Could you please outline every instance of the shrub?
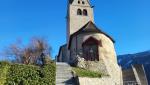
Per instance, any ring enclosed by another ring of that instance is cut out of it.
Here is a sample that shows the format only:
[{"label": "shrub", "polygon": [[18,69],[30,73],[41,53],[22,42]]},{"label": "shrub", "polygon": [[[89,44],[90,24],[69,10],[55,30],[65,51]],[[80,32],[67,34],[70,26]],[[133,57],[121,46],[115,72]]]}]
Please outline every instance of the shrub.
[{"label": "shrub", "polygon": [[99,72],[96,72],[85,69],[79,68],[74,67],[73,70],[77,76],[81,77],[85,77],[96,78],[101,78],[103,74]]},{"label": "shrub", "polygon": [[3,85],[6,81],[6,77],[9,67],[10,67],[8,62],[0,62],[0,85]]},{"label": "shrub", "polygon": [[[3,74],[0,73],[0,85],[55,85],[55,65],[54,63],[50,63],[45,65],[42,67],[31,65],[15,64],[6,64],[6,66],[3,62],[3,64],[0,63],[0,72],[3,72],[1,73]],[[6,69],[7,67],[7,71]],[[5,70],[4,68],[5,67]]]},{"label": "shrub", "polygon": [[6,85],[11,85],[15,84],[16,85],[21,85],[19,84],[24,85],[30,85],[28,84],[32,82],[36,83],[34,81],[41,79],[40,78],[39,74],[40,76],[40,68],[36,66],[28,65],[14,64],[12,64],[9,70],[7,77],[7,81]]},{"label": "shrub", "polygon": [[[51,63],[51,64],[46,64],[46,65],[44,65],[44,67],[42,68],[41,73],[42,73],[43,78],[41,78],[42,80],[41,81],[45,83],[44,85],[55,85],[55,76],[56,75],[55,72],[56,72],[56,65],[54,63]],[[43,84],[42,84],[43,85]]]}]

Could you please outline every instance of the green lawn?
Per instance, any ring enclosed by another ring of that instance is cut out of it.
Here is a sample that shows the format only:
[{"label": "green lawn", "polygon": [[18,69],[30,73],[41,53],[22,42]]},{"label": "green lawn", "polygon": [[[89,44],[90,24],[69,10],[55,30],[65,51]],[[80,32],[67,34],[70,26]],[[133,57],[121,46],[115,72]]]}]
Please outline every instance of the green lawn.
[{"label": "green lawn", "polygon": [[73,67],[73,70],[77,76],[81,77],[85,77],[96,78],[100,78],[104,75],[102,73],[98,72],[96,72],[85,69]]}]

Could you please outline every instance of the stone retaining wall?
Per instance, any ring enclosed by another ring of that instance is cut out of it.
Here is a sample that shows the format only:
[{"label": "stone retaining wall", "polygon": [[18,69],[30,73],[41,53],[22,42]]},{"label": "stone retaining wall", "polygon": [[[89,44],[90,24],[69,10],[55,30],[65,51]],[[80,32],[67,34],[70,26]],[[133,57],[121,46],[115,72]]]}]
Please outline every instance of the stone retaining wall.
[{"label": "stone retaining wall", "polygon": [[117,83],[110,77],[96,78],[90,78],[82,77],[77,78],[79,79],[80,85],[122,85],[120,81],[120,83]]}]

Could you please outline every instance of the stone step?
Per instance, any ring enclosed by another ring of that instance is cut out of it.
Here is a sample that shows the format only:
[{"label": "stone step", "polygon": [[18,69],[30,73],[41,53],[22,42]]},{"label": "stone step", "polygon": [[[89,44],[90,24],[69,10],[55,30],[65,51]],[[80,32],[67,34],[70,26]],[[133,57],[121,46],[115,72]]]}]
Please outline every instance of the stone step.
[{"label": "stone step", "polygon": [[66,75],[60,74],[55,76],[58,78],[66,78],[64,77],[68,78],[72,78],[74,76],[70,75]]},{"label": "stone step", "polygon": [[71,72],[73,70],[56,70],[56,72]]},{"label": "stone step", "polygon": [[70,70],[71,71],[67,70],[68,71],[65,70],[63,71],[56,71],[56,73],[67,73],[71,74],[73,72]]},{"label": "stone step", "polygon": [[58,66],[55,68],[62,68],[60,67],[67,68],[68,68],[69,65],[65,66],[61,65],[62,66]]},{"label": "stone step", "polygon": [[68,73],[63,74],[59,73],[60,74],[56,74],[56,77],[66,76],[66,77],[70,76],[71,77],[74,75],[70,74],[66,74]]},{"label": "stone step", "polygon": [[58,66],[71,66],[68,64],[55,64]]},{"label": "stone step", "polygon": [[55,68],[59,69],[63,69],[61,68],[66,69],[70,69],[70,66],[60,66]]},{"label": "stone step", "polygon": [[68,77],[66,78],[70,77],[71,79],[72,75],[68,75],[58,74],[60,75],[56,75],[56,77]]},{"label": "stone step", "polygon": [[56,71],[56,73],[70,73],[71,75],[72,71],[73,70],[64,70],[62,71]]},{"label": "stone step", "polygon": [[71,84],[59,83],[61,84],[57,83],[57,85],[73,85],[75,84]]},{"label": "stone step", "polygon": [[65,66],[61,65],[63,66],[58,66],[55,68],[69,68],[71,66]]},{"label": "stone step", "polygon": [[56,76],[57,79],[68,79],[72,78],[72,76]]},{"label": "stone step", "polygon": [[60,71],[67,70],[71,70],[73,68],[56,68],[56,71]]},{"label": "stone step", "polygon": [[55,64],[58,66],[71,66],[68,64]]},{"label": "stone step", "polygon": [[56,67],[56,70],[71,70],[72,68],[65,67],[61,66],[63,67]]},{"label": "stone step", "polygon": [[56,71],[56,73],[71,73],[73,71],[69,70],[66,70],[62,71]]},{"label": "stone step", "polygon": [[62,77],[60,76],[64,77],[64,76],[68,77],[72,77],[74,75],[70,74],[66,74],[68,73],[64,74],[57,74],[56,77]]},{"label": "stone step", "polygon": [[76,84],[70,83],[56,83],[56,85],[74,85]]},{"label": "stone step", "polygon": [[66,66],[66,68],[70,65],[65,66],[63,65],[59,66],[56,67],[59,68],[57,67],[61,68],[61,67],[65,68]]},{"label": "stone step", "polygon": [[56,74],[63,74],[68,75],[72,75],[72,73],[68,71],[69,72],[66,71],[64,72],[56,72]]},{"label": "stone step", "polygon": [[58,83],[62,83],[73,84],[73,80],[71,79],[57,79],[56,81],[56,85]]},{"label": "stone step", "polygon": [[67,69],[62,69],[64,68],[60,69],[55,70],[59,72],[66,71],[71,71],[71,68]]},{"label": "stone step", "polygon": [[71,65],[57,65],[58,67],[62,66],[66,67]]},{"label": "stone step", "polygon": [[58,83],[73,83],[73,81],[71,81],[68,79],[59,79],[55,82]]},{"label": "stone step", "polygon": [[61,64],[62,66],[62,64],[65,65],[67,64],[68,66],[68,63],[60,62],[56,62],[56,66],[57,65]]},{"label": "stone step", "polygon": [[65,63],[56,63],[56,67],[57,65],[56,70],[56,85],[74,85],[73,82],[72,77],[73,79],[72,70],[72,69],[69,64]]}]

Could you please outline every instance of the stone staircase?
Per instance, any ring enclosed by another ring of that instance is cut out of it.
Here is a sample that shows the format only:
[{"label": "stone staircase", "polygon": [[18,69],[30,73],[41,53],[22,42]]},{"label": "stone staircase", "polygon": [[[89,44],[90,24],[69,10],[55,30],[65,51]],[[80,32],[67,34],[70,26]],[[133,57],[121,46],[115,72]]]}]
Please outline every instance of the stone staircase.
[{"label": "stone staircase", "polygon": [[76,85],[74,83],[73,76],[71,72],[71,69],[73,68],[69,67],[71,66],[66,63],[62,63],[58,62],[56,64],[56,85]]}]

